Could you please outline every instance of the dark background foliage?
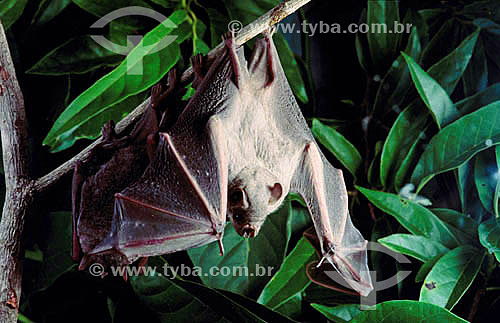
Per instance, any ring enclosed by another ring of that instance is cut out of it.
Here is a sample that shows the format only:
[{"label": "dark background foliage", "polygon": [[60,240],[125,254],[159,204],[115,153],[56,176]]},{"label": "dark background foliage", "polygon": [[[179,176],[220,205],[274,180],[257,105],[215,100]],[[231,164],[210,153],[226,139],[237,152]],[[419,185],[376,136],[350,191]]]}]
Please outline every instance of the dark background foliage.
[{"label": "dark background foliage", "polygon": [[[350,210],[354,223],[366,237],[411,257],[413,263],[402,265],[377,252],[370,255],[370,264],[379,279],[391,277],[397,270],[412,270],[412,274],[401,283],[377,294],[378,310],[359,314],[359,299],[310,282],[306,275],[306,264],[316,259],[313,248],[301,236],[311,223],[299,200],[292,196],[276,214],[270,215],[258,238],[244,241],[228,226],[224,242],[232,257],[219,257],[214,245],[151,259],[150,265],[222,266],[264,264],[275,267],[271,283],[268,277],[185,277],[169,281],[164,277],[133,277],[129,283],[116,277],[94,278],[87,272],[78,272],[70,258],[71,238],[71,176],[49,191],[28,220],[24,244],[26,252],[20,320],[41,322],[208,321],[260,321],[357,321],[421,319],[421,315],[434,315],[434,321],[459,319],[449,312],[478,322],[497,314],[500,295],[498,268],[500,227],[496,222],[500,186],[497,179],[500,156],[500,126],[494,117],[500,106],[494,102],[500,99],[500,58],[500,4],[496,1],[355,1],[347,2],[315,0],[284,22],[339,23],[344,29],[351,23],[389,21],[398,14],[401,22],[410,22],[416,27],[412,34],[394,35],[328,33],[275,35],[275,41],[292,88],[316,138],[334,166],[343,169],[350,196]],[[205,53],[217,44],[229,21],[235,18],[247,24],[280,2],[273,0],[251,0],[185,1],[175,0],[127,1],[65,0],[17,1],[1,0],[0,15],[8,30],[9,42],[26,103],[34,176],[44,175],[80,151],[100,134],[100,127],[109,119],[119,120],[147,96],[150,86],[168,72],[167,68],[124,94],[130,98],[120,103],[118,94],[88,89],[107,74],[117,70],[124,57],[99,50],[87,36],[96,33],[88,27],[107,12],[130,5],[146,5],[168,16],[177,9],[186,14],[175,33],[184,40],[173,45],[179,52],[162,52],[157,58],[184,71],[193,53]],[[123,44],[127,34],[145,35],[158,23],[145,17],[123,18],[102,33]],[[107,99],[109,109],[96,111],[88,121],[75,113],[89,108],[76,103],[83,94]],[[79,131],[58,131],[54,125],[64,111],[74,113],[73,124]],[[432,155],[432,149],[441,153],[448,147],[459,147],[468,154]],[[480,127],[491,131],[481,142],[473,141],[481,136]],[[411,57],[404,59],[401,50]],[[426,288],[434,283],[438,288]]]}]

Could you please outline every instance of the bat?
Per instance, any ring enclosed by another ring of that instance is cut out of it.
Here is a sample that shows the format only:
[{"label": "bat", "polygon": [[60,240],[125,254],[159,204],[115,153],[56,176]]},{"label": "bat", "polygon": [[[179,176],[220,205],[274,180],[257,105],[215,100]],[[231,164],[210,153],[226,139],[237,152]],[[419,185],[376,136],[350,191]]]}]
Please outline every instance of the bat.
[{"label": "bat", "polygon": [[302,196],[310,212],[318,238],[323,259],[331,263],[352,288],[362,295],[366,295],[373,289],[367,265],[366,241],[352,224],[347,207],[348,199],[342,171],[331,166],[319,148],[303,116],[287,81],[272,39],[273,30],[269,29],[256,42],[250,60],[246,61],[243,47],[236,46],[232,36],[225,36],[225,46],[213,61],[209,62],[202,56],[195,56],[192,61],[195,78],[193,82],[196,92],[170,129],[159,133],[158,143],[149,165],[139,179],[115,195],[113,219],[109,233],[88,255],[119,254],[123,263],[129,263],[138,258],[184,250],[217,241],[223,254],[222,236],[227,217],[238,233],[245,238],[256,237],[268,214],[278,209],[289,192],[296,192]]},{"label": "bat", "polygon": [[[179,99],[183,92],[177,86],[176,70],[171,70],[168,75],[169,88],[164,92],[160,83],[152,88],[152,99],[146,111],[134,125],[123,131],[120,135],[116,134],[113,121],[109,121],[103,128],[103,140],[91,150],[86,160],[76,163],[73,174],[72,193],[73,239],[72,258],[76,261],[80,261],[79,269],[83,269],[90,263],[99,262],[108,266],[113,265],[118,266],[127,262],[120,253],[98,254],[89,254],[111,231],[114,200],[114,194],[121,191],[134,182],[141,176],[148,165],[153,152],[155,137],[160,129],[166,129],[171,125],[167,120],[175,119],[176,109],[172,108],[167,110],[164,105],[159,105],[165,100],[169,106],[175,106],[177,102],[171,102]],[[171,94],[176,91],[175,97]]]}]

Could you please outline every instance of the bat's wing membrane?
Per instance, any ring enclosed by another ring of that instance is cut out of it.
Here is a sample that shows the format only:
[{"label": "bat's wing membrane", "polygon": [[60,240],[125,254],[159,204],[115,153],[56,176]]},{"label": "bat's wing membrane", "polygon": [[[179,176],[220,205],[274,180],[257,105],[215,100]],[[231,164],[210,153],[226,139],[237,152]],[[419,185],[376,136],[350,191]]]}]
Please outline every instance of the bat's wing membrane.
[{"label": "bat's wing membrane", "polygon": [[140,180],[120,193],[116,195],[114,216],[111,233],[92,253],[100,253],[110,251],[118,251],[130,259],[140,256],[149,256],[174,252],[202,245],[217,240],[221,241],[226,218],[227,188],[227,159],[221,126],[215,117],[210,119],[205,129],[188,131],[182,135],[173,136],[161,132],[159,145],[154,158]]},{"label": "bat's wing membrane", "polygon": [[323,258],[330,262],[349,285],[365,297],[373,288],[367,262],[367,242],[356,228],[352,224],[347,207],[348,201],[347,193],[341,170],[333,168],[320,151],[315,142],[310,142],[305,148],[298,168],[295,173],[291,188],[303,197],[309,208],[320,243]]}]

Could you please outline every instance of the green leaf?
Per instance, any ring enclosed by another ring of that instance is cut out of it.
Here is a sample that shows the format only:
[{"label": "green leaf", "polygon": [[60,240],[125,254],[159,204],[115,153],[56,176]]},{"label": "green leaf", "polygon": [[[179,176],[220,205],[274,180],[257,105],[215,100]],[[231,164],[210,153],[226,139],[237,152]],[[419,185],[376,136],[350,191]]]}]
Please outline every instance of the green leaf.
[{"label": "green leaf", "polygon": [[425,279],[420,294],[420,301],[437,305],[451,310],[467,290],[473,281],[480,269],[485,255],[485,253],[471,246],[461,246],[449,252],[439,259]]},{"label": "green leaf", "polygon": [[345,304],[332,307],[327,306],[319,304],[314,304],[314,302],[311,306],[325,316],[329,320],[338,323],[350,322],[354,318],[361,313],[360,304]]},{"label": "green leaf", "polygon": [[488,251],[489,253],[494,254],[498,262],[500,262],[500,223],[496,218],[492,218],[484,222],[479,225],[478,231],[480,242]]},{"label": "green leaf", "polygon": [[394,300],[380,303],[375,306],[375,310],[369,310],[363,311],[352,320],[351,323],[369,323],[373,322],[382,323],[405,322],[437,322],[460,323],[467,323],[467,322],[449,311],[441,307],[432,304],[410,300]]},{"label": "green leaf", "polygon": [[80,36],[69,40],[56,48],[47,54],[26,72],[30,74],[50,75],[83,74],[99,68],[103,66],[113,66],[118,64],[122,61],[124,57],[116,54],[104,48],[89,36]]},{"label": "green leaf", "polygon": [[483,207],[491,213],[494,213],[494,198],[497,185],[499,181],[498,178],[499,171],[496,158],[495,150],[493,147],[492,149],[488,149],[478,154],[475,159],[474,174],[475,182],[479,197]]},{"label": "green leaf", "polygon": [[416,164],[418,160],[419,146],[421,143],[422,138],[418,137],[413,144],[401,163],[401,165],[397,171],[394,180],[394,187],[396,191],[400,191],[405,184],[409,182],[409,178],[411,175],[412,168]]},{"label": "green leaf", "polygon": [[444,256],[444,254],[435,257],[427,261],[422,265],[417,273],[415,278],[415,282],[418,283],[423,282],[425,278],[431,270],[438,260]]},{"label": "green leaf", "polygon": [[394,234],[378,240],[378,242],[390,249],[395,251],[415,258],[423,262],[425,262],[439,255],[446,253],[446,252],[450,250],[438,242],[421,236],[417,236],[409,234]]},{"label": "green leaf", "polygon": [[441,130],[437,135],[433,137],[429,144],[422,155],[413,173],[411,181],[418,184],[417,193],[433,176],[456,168],[463,164],[477,153],[494,145],[500,143],[500,102],[495,102],[477,111],[463,117]]},{"label": "green leaf", "polygon": [[33,20],[36,25],[41,25],[46,23],[54,18],[62,12],[73,0],[46,0],[41,2]]},{"label": "green leaf", "polygon": [[[406,98],[405,96],[408,92],[410,88],[410,84],[411,80],[408,67],[404,62],[404,58],[401,54],[393,63],[380,85],[378,90],[373,108],[374,114],[388,112],[380,109],[391,109],[396,110],[400,109],[400,106]],[[415,26],[413,27],[406,47],[405,52],[418,61],[422,50],[418,32]]]},{"label": "green leaf", "polygon": [[[404,109],[392,127],[386,140],[382,152],[380,170],[381,181],[384,187],[387,189],[391,174],[402,166],[402,163],[417,139],[422,135],[427,123],[428,115],[422,112],[421,101],[417,99]],[[441,85],[448,95],[451,95],[462,76],[468,64],[477,39],[477,32],[471,35],[467,38],[451,53],[430,68],[427,73]]]},{"label": "green leaf", "polygon": [[500,68],[500,59],[498,55],[500,48],[500,44],[498,41],[498,37],[500,37],[500,25],[488,19],[482,18],[478,18],[473,21],[474,24],[478,26],[482,29],[482,34],[481,36],[484,41],[485,49],[488,58],[493,62]]},{"label": "green leaf", "polygon": [[500,145],[497,145],[495,151],[496,158],[497,168],[499,172],[496,177],[497,182],[496,185],[493,202],[494,210],[495,215],[497,219],[500,217],[499,211],[500,191],[500,177],[499,179],[500,173]]},{"label": "green leaf", "polygon": [[0,19],[2,23],[5,30],[10,29],[11,25],[15,23],[22,14],[27,3],[27,0],[2,0],[0,3]]},{"label": "green leaf", "polygon": [[230,275],[204,276],[200,277],[204,284],[213,288],[218,288],[246,295],[250,295],[260,291],[277,271],[284,259],[289,237],[288,226],[288,219],[291,214],[290,202],[285,201],[284,205],[276,212],[268,216],[259,233],[255,238],[246,239],[238,235],[231,223],[226,225],[223,241],[225,252],[224,256],[219,256],[219,246],[215,243],[188,250],[189,255],[194,265],[202,268],[204,272],[208,272],[211,267],[247,268],[249,275]]},{"label": "green leaf", "polygon": [[[72,0],[73,4],[74,3],[82,9],[99,18],[104,16],[109,13],[118,9],[121,9],[132,6],[137,6],[151,9],[151,6],[145,2],[141,0],[132,0],[110,1],[86,0]],[[131,15],[123,17],[113,21],[119,24],[123,24],[138,29],[143,29],[143,24],[141,21],[140,16],[134,15]]]},{"label": "green leaf", "polygon": [[414,145],[424,134],[425,126],[429,118],[427,113],[422,113],[422,105],[419,101],[415,101],[399,114],[387,137],[382,150],[380,168],[380,179],[382,184],[385,188],[389,187],[391,176],[394,171],[400,168]]},{"label": "green leaf", "polygon": [[40,239],[39,244],[44,256],[41,268],[39,272],[39,276],[36,282],[36,289],[41,289],[49,287],[59,276],[76,266],[75,262],[71,259],[72,239],[72,214],[69,212],[53,212],[44,218],[42,232]]},{"label": "green leaf", "polygon": [[[365,34],[360,33],[356,33],[355,40],[355,46],[358,59],[360,65],[364,71],[368,73],[371,66],[370,57],[369,46]],[[360,15],[359,24],[366,23],[367,15],[367,11],[365,7]]]},{"label": "green leaf", "polygon": [[483,41],[480,37],[477,42],[475,50],[471,60],[463,76],[463,81],[464,93],[466,97],[468,97],[486,89],[488,85],[488,67],[487,60],[483,43]]},{"label": "green leaf", "polygon": [[360,154],[354,145],[351,144],[347,139],[334,129],[323,124],[318,119],[313,119],[311,131],[320,143],[326,147],[349,171],[355,178],[361,165],[362,159]]},{"label": "green leaf", "polygon": [[[274,35],[274,43],[278,52],[282,66],[288,81],[294,93],[301,102],[306,103],[308,102],[308,98],[303,80],[296,60],[292,51],[280,31]],[[238,20],[244,25],[249,24],[262,15],[279,4],[280,0],[257,0],[250,2],[246,2],[234,0],[223,0],[224,3],[229,13],[231,20]]]},{"label": "green leaf", "polygon": [[[178,44],[174,42],[155,53],[156,48],[154,44],[159,44],[159,40],[163,39],[173,30],[161,24],[145,36],[139,45],[134,48],[120,65],[102,78],[75,99],[57,119],[43,143],[50,146],[54,152],[68,147],[62,147],[71,135],[75,128],[95,117],[112,106],[126,99],[147,89],[158,81],[173,67],[180,57],[180,50]],[[177,26],[187,18],[185,11],[176,11],[169,17]],[[128,71],[143,68],[140,74],[133,74]]]},{"label": "green leaf", "polygon": [[478,223],[473,219],[459,212],[453,210],[447,209],[441,209],[437,208],[432,210],[433,213],[446,224],[462,244],[466,244],[477,243],[477,233]]},{"label": "green leaf", "polygon": [[378,208],[396,218],[400,224],[410,232],[416,235],[423,236],[440,243],[449,248],[457,247],[458,243],[457,238],[453,235],[444,223],[439,220],[432,212],[417,203],[408,200],[394,194],[376,191],[356,186],[357,189],[371,202]]},{"label": "green leaf", "polygon": [[311,244],[304,238],[301,238],[290,254],[285,258],[279,270],[271,279],[263,289],[257,301],[262,304],[275,309],[290,300],[294,295],[303,291],[311,282],[306,274],[306,266],[312,261],[316,259],[315,251]]},{"label": "green leaf", "polygon": [[226,296],[222,293],[199,284],[177,279],[169,279],[164,276],[154,275],[156,276],[135,276],[131,278],[131,285],[141,301],[154,311],[160,322],[177,322],[181,321],[198,322],[232,322],[236,321],[255,322],[263,322],[277,320],[281,320],[285,322],[291,321],[275,312],[271,311],[256,303],[252,306],[258,308],[260,313],[256,313],[247,309],[249,306],[240,305],[235,299],[238,295],[231,297]]},{"label": "green leaf", "polygon": [[500,83],[497,83],[472,96],[466,98],[456,103],[456,106],[462,115],[466,115],[494,102],[500,100]]},{"label": "green leaf", "polygon": [[410,71],[411,76],[419,94],[422,99],[431,112],[431,113],[439,128],[446,126],[446,125],[457,118],[459,114],[450,98],[443,88],[418,65],[411,57],[404,53],[401,53],[405,59]]},{"label": "green leaf", "polygon": [[399,9],[399,5],[398,1],[373,0],[368,2],[367,21],[368,25],[373,26],[374,24],[387,26],[387,32],[377,32],[373,31],[368,33],[367,37],[373,63],[381,68],[384,66],[388,59],[394,59],[397,55],[402,37],[402,33],[390,32],[389,31],[393,26],[395,22],[400,22]]},{"label": "green leaf", "polygon": [[66,133],[66,137],[62,137],[61,143],[58,149],[63,150],[72,146],[78,139],[88,139],[92,140],[98,138],[102,133],[102,126],[111,120],[116,123],[125,117],[139,105],[144,102],[150,91],[145,91],[138,94],[131,96],[107,109],[75,127]]},{"label": "green leaf", "polygon": [[302,308],[302,293],[298,293],[293,296],[286,302],[276,308],[275,311],[288,317],[292,319],[298,319],[301,317],[303,309]]},{"label": "green leaf", "polygon": [[159,5],[164,7],[165,8],[171,8],[176,7],[179,3],[181,1],[177,0],[151,0],[151,2],[152,2]]},{"label": "green leaf", "polygon": [[229,19],[227,17],[217,10],[212,8],[204,8],[207,12],[209,18],[210,24],[210,31],[211,47],[214,48],[221,42],[221,38],[224,33],[227,32],[228,28]]}]

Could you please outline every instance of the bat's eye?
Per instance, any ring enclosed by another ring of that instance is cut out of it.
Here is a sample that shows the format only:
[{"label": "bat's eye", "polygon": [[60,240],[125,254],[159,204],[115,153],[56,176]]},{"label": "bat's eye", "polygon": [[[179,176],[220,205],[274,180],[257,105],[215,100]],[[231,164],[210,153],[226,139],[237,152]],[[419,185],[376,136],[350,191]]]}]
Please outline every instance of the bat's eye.
[{"label": "bat's eye", "polygon": [[234,216],[233,217],[236,222],[239,222],[243,220],[244,216],[242,213],[236,213],[232,215]]},{"label": "bat's eye", "polygon": [[243,195],[243,191],[238,189],[238,190],[233,191],[230,195],[230,203],[233,204],[240,204],[243,200],[244,196]]}]

